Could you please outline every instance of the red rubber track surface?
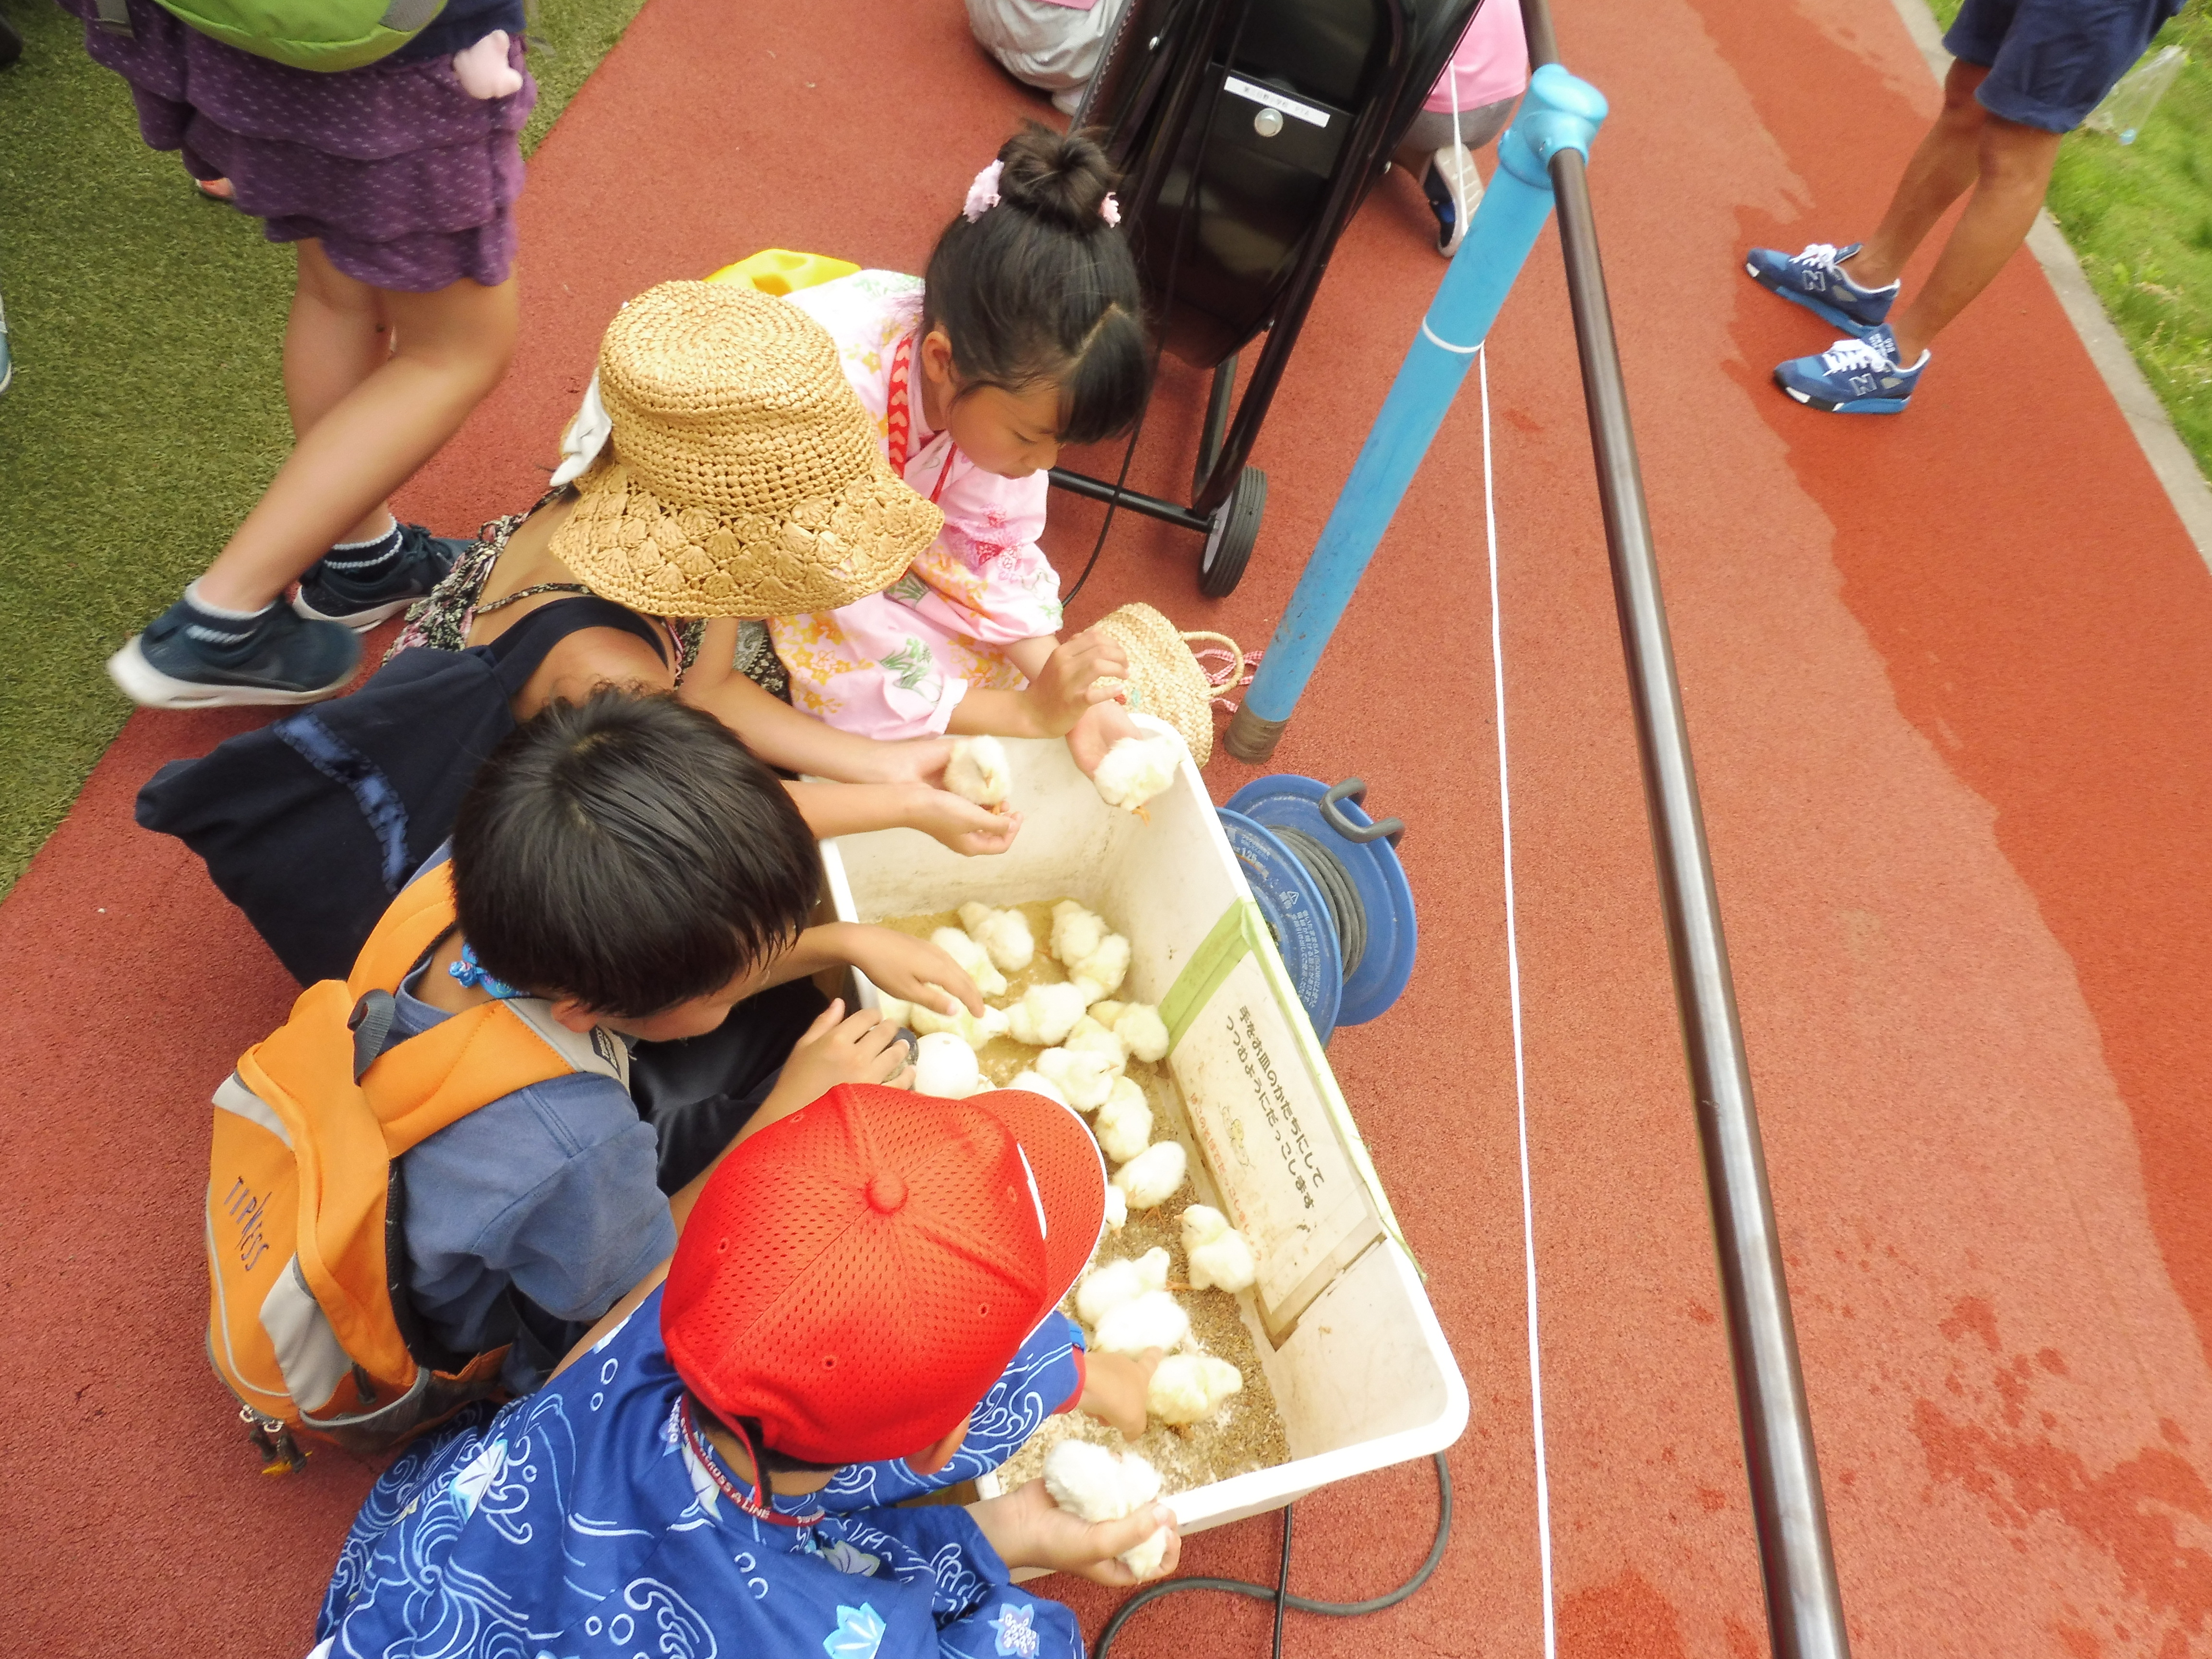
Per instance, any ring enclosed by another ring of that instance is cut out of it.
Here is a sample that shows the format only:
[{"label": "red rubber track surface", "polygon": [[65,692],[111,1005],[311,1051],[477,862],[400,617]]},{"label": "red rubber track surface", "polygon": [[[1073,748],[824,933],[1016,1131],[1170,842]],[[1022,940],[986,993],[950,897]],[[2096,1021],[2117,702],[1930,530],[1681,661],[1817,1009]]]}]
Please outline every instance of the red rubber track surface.
[{"label": "red rubber track surface", "polygon": [[[1766,380],[1829,332],[1741,274],[1742,248],[1863,234],[1935,106],[1934,88],[1888,7],[1842,0],[1571,0],[1559,27],[1571,66],[1608,92],[1591,173],[1775,1189],[1846,1602],[1858,1654],[2094,1656],[2212,1653],[2212,585],[2046,285],[2023,254],[1942,343],[1914,408],[1898,419],[1824,417],[1784,401]],[[40,1655],[206,1652],[280,1659],[307,1645],[325,1574],[372,1470],[333,1452],[301,1477],[264,1480],[201,1356],[200,1191],[210,1088],[282,1014],[289,988],[182,850],[129,822],[136,786],[163,759],[200,750],[252,716],[136,718],[0,914],[9,1130],[0,1620],[6,1647]],[[1749,1659],[1765,1636],[1698,1156],[1688,1111],[1557,243],[1547,234],[1505,307],[1491,361],[1560,1649],[1586,1654]],[[1383,1019],[1340,1034],[1331,1052],[1468,1380],[1474,1417],[1452,1457],[1462,1507],[1451,1551],[1419,1598],[1382,1617],[1345,1626],[1294,1617],[1293,1651],[1491,1655],[1541,1652],[1482,520],[1479,408],[1471,380],[1314,682],[1277,765],[1333,778],[1357,772],[1406,838],[1426,938],[1413,988]],[[523,207],[525,342],[513,375],[404,501],[448,532],[528,501],[618,301],[662,277],[703,272],[765,245],[914,270],[999,137],[1039,102],[973,49],[959,6],[652,1],[540,150]],[[1194,538],[1125,518],[1073,621],[1132,597],[1260,646],[1348,468],[1441,272],[1402,175],[1385,180],[1340,250],[1255,456],[1273,495],[1254,566],[1230,601],[1196,597]],[[1297,1588],[1364,1596],[1419,1560],[1434,1508],[1417,1465],[1317,1494],[1299,1507]],[[1127,1655],[1264,1650],[1265,1612],[1189,1597],[1146,1612],[1125,1638]],[[1173,495],[1188,476],[1203,387],[1170,366],[1133,482]],[[1188,1571],[1264,1576],[1278,1537],[1270,1518],[1194,1538]],[[1088,550],[1097,509],[1056,498],[1049,545],[1066,572]],[[1070,1592],[1095,1630],[1115,1597]],[[1210,781],[1224,795],[1251,775],[1218,757]]]}]

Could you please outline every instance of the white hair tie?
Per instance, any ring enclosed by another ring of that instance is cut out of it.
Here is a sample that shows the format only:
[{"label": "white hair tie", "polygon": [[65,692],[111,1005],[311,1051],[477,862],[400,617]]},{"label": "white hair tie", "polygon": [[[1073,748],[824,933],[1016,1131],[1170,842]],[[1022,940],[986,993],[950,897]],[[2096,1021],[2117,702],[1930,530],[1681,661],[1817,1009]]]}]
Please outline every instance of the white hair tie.
[{"label": "white hair tie", "polygon": [[994,160],[977,173],[969,190],[963,209],[963,216],[971,224],[1001,201],[998,185],[1003,167],[1003,161]]}]

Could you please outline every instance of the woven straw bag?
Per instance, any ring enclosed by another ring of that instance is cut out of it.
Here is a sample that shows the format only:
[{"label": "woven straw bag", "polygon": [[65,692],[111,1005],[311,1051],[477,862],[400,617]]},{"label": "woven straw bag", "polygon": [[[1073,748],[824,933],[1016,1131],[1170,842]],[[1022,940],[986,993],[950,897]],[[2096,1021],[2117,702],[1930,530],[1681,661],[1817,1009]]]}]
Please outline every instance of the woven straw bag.
[{"label": "woven straw bag", "polygon": [[799,308],[738,283],[667,282],[630,301],[613,319],[600,346],[598,385],[612,434],[594,464],[576,483],[580,500],[551,539],[551,551],[598,594],[649,613],[681,617],[763,617],[830,611],[891,586],[938,535],[943,515],[890,471],[872,422],[844,375],[832,337]]},{"label": "woven straw bag", "polygon": [[[1131,665],[1128,680],[1103,682],[1126,690],[1127,707],[1165,721],[1183,738],[1195,763],[1203,768],[1211,757],[1214,733],[1212,703],[1241,674],[1243,657],[1235,641],[1216,632],[1180,632],[1164,614],[1140,602],[1123,605],[1092,625],[1091,630],[1108,635],[1123,647]],[[1226,651],[1231,665],[1221,674],[1210,674],[1193,653],[1192,643],[1212,645]]]}]

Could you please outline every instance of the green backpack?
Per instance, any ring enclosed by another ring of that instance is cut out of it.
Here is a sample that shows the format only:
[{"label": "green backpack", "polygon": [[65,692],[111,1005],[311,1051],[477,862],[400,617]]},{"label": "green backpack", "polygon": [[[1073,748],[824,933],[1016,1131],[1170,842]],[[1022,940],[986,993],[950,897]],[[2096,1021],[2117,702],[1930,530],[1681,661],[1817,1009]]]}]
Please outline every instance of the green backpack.
[{"label": "green backpack", "polygon": [[[438,15],[446,0],[158,0],[163,7],[191,27],[235,48],[302,70],[332,72],[351,70],[382,58],[412,40]],[[107,32],[127,36],[134,33],[124,0],[95,0],[100,26]]]}]

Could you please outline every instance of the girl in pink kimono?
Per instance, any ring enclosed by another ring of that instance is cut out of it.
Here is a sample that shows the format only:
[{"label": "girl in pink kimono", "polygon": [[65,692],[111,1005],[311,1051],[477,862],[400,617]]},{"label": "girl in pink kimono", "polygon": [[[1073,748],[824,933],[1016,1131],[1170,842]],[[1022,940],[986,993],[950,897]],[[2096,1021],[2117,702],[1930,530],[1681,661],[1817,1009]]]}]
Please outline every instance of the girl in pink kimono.
[{"label": "girl in pink kimono", "polygon": [[1095,143],[1033,125],[1004,146],[935,248],[925,279],[867,270],[789,295],[830,332],[895,470],[945,514],[943,533],[890,589],[830,612],[771,619],[770,637],[788,672],[792,705],[843,731],[887,739],[966,733],[1064,737],[1087,772],[1114,740],[1138,731],[1100,678],[1127,670],[1121,647],[1100,635],[1061,641],[1058,578],[1036,544],[1046,517],[1048,472],[1062,444],[1098,441],[1129,428],[1148,397],[1151,369],[1135,264],[1117,224],[1110,169]]}]

